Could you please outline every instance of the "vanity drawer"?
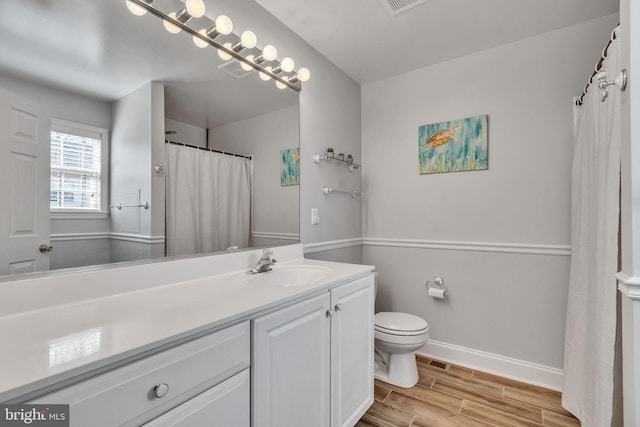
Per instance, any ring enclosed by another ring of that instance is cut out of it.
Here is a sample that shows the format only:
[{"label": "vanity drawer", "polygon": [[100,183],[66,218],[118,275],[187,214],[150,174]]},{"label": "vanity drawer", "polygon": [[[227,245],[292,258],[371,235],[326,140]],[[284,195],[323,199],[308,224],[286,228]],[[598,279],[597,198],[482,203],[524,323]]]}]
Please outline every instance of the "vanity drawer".
[{"label": "vanity drawer", "polygon": [[203,426],[250,427],[250,371],[246,370],[226,380],[146,424],[142,427],[182,427]]},{"label": "vanity drawer", "polygon": [[121,367],[39,398],[32,403],[55,404],[70,404],[70,426],[103,426],[138,425],[161,414],[245,369],[250,366],[250,327],[247,321]]}]

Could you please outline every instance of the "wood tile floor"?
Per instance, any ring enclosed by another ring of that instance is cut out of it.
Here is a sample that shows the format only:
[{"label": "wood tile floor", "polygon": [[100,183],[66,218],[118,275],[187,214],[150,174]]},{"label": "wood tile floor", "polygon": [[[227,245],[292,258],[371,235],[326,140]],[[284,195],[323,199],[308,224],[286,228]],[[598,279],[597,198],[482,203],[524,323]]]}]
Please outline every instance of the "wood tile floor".
[{"label": "wood tile floor", "polygon": [[468,427],[485,426],[580,426],[580,422],[560,406],[561,393],[454,365],[417,356],[419,376],[419,383],[411,389],[399,388],[375,379],[375,399],[373,404],[355,426],[359,427]]}]

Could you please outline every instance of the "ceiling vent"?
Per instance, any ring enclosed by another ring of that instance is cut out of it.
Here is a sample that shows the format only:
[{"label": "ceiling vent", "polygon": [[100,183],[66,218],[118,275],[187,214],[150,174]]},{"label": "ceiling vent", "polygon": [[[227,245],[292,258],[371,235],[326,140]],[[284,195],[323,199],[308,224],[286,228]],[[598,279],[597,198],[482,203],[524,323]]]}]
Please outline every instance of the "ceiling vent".
[{"label": "ceiling vent", "polygon": [[428,1],[429,0],[380,0],[381,3],[390,15],[394,16],[399,14]]},{"label": "ceiling vent", "polygon": [[233,59],[217,67],[218,68],[239,79],[244,78],[256,71],[254,69],[248,70],[248,71],[242,68],[240,61]]}]

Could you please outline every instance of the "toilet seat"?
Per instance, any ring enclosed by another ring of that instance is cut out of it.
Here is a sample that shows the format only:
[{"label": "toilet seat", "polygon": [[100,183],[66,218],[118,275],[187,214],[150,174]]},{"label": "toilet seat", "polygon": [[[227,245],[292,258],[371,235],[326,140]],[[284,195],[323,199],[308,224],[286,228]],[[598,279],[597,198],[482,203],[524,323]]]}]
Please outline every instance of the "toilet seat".
[{"label": "toilet seat", "polygon": [[427,322],[422,318],[407,313],[389,312],[381,312],[374,315],[374,329],[375,331],[390,335],[403,336],[413,336],[422,335],[428,332],[429,328]]}]

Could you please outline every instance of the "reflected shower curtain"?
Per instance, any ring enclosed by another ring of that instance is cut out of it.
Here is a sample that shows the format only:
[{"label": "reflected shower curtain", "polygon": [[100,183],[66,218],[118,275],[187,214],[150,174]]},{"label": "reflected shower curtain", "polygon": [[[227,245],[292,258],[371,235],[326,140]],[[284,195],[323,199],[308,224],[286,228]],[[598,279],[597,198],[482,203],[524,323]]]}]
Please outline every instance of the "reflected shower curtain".
[{"label": "reflected shower curtain", "polygon": [[240,248],[250,246],[251,232],[251,203],[252,167],[250,159],[170,144],[166,144],[167,167],[166,172],[166,220],[167,256],[220,251],[235,245]]},{"label": "reflected shower curtain", "polygon": [[[605,102],[600,101],[601,92],[594,83],[585,96],[581,107],[575,107],[574,154],[572,173],[572,248],[564,356],[564,381],[562,405],[580,419],[583,426],[603,427],[611,425],[614,399],[614,364],[616,333],[616,315],[618,248],[619,197],[621,105],[620,92],[613,86],[609,88],[609,95]],[[613,40],[608,50],[608,56],[603,63],[602,69],[608,71],[610,81],[621,71],[619,41]]]}]

